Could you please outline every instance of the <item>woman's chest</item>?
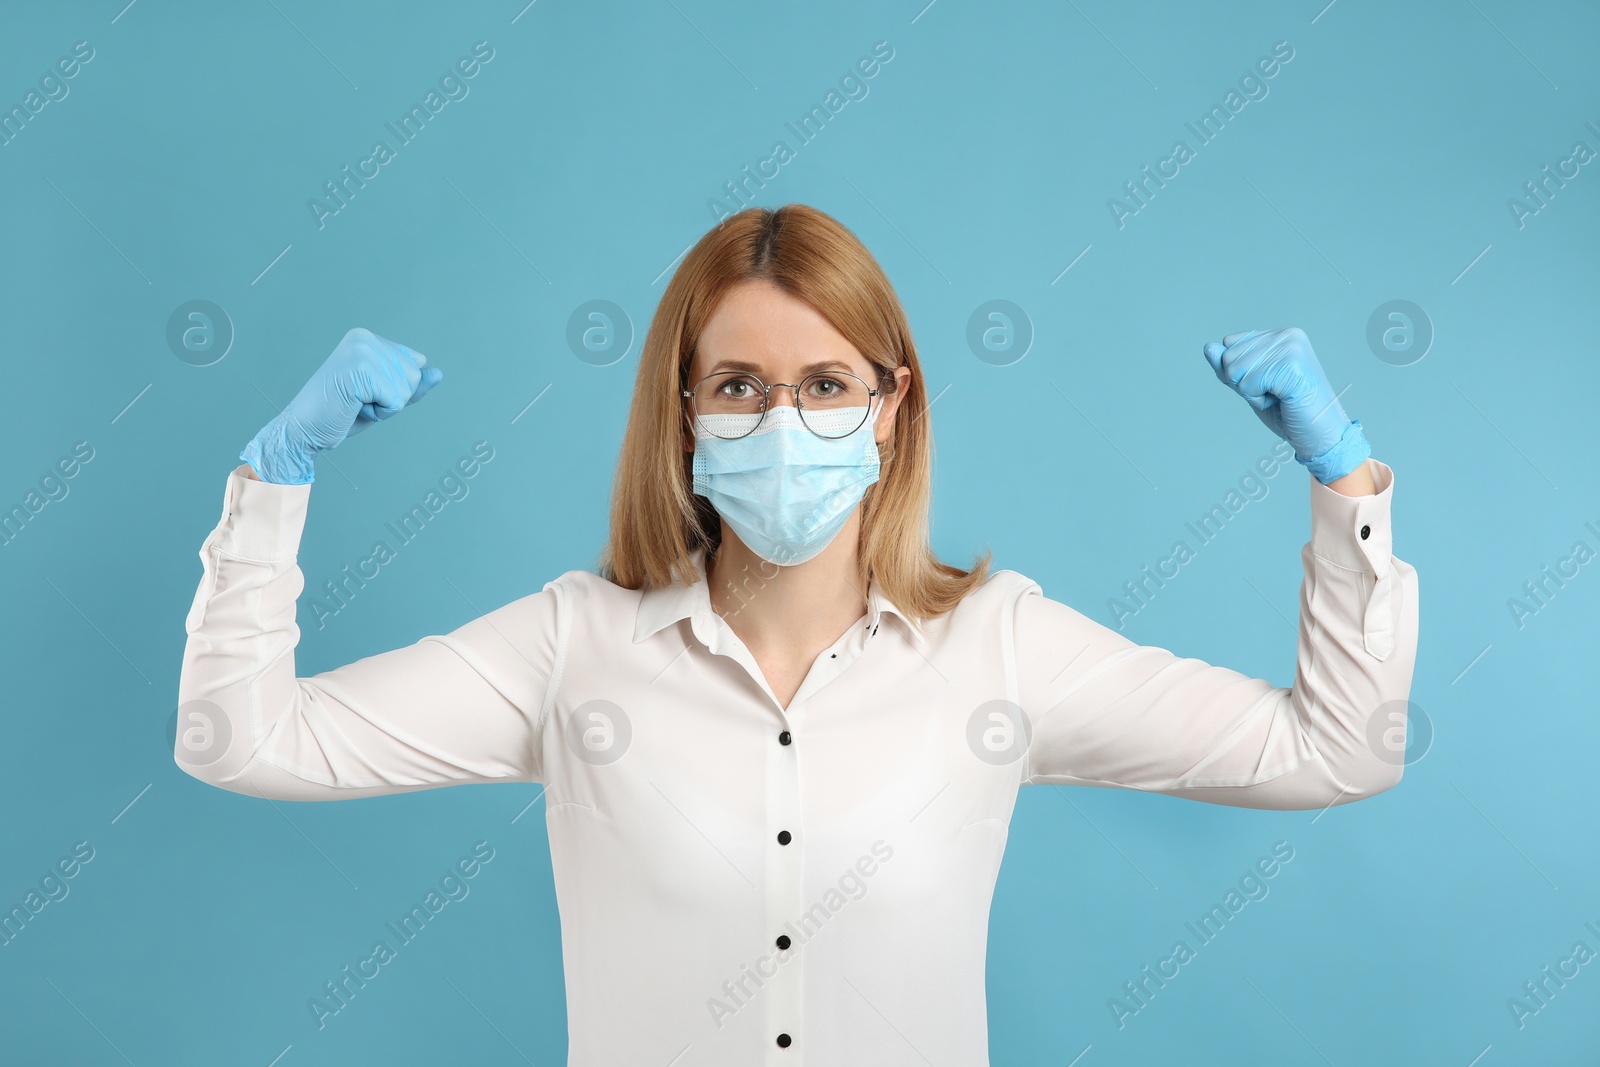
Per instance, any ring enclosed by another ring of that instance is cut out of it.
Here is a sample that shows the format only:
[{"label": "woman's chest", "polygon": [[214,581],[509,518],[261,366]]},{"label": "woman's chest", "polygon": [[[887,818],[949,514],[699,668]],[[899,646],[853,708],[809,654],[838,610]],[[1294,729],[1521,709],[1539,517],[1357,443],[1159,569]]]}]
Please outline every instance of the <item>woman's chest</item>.
[{"label": "woman's chest", "polygon": [[676,663],[582,668],[565,677],[541,732],[543,778],[551,817],[576,815],[645,850],[652,838],[701,842],[749,866],[763,867],[773,848],[856,855],[875,839],[953,843],[978,822],[1008,823],[1022,771],[1023,736],[1008,752],[995,747],[996,711],[1004,708],[1006,684],[997,664],[883,654],[871,643],[851,664],[783,709],[740,663],[696,649],[683,650]]}]

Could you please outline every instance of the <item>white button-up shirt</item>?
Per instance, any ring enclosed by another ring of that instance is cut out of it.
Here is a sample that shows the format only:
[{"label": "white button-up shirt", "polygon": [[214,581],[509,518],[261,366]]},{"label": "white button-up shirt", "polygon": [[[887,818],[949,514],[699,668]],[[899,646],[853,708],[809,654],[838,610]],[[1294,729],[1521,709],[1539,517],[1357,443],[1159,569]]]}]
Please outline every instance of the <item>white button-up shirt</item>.
[{"label": "white button-up shirt", "polygon": [[1403,760],[1394,743],[1413,673],[1418,607],[1415,569],[1391,555],[1391,469],[1373,460],[1378,494],[1349,498],[1311,481],[1311,539],[1304,547],[1296,683],[1291,689],[1135,642],[1043,594],[1036,582],[999,569],[947,615],[918,624],[872,586],[864,616],[821,652],[786,708],[728,622],[713,611],[702,567],[698,581],[639,592],[577,569],[457,629],[311,677],[295,676],[296,601],[305,583],[295,560],[311,487],[269,484],[229,473],[222,519],[200,548],[204,573],[187,620],[176,759],[191,776],[240,793],[287,799],[341,799],[476,782],[542,782],[562,936],[571,1065],[987,1065],[985,958],[989,906],[1019,785],[1047,782],[1135,789],[1258,808],[1318,808],[1374,795],[1400,780]]}]

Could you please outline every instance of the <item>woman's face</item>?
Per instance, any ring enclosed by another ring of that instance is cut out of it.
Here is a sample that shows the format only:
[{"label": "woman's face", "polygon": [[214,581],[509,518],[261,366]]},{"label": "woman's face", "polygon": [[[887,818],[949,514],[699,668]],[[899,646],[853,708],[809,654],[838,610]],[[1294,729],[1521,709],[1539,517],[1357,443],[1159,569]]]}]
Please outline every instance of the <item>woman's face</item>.
[{"label": "woman's face", "polygon": [[[878,374],[876,368],[814,309],[765,280],[743,282],[729,291],[703,331],[687,377],[690,387],[711,373],[730,370],[747,371],[768,384],[776,382],[798,383],[812,372],[829,369],[850,371],[875,388]],[[910,369],[902,366],[895,369],[896,393],[882,393],[872,402],[884,404],[875,425],[875,441],[881,445],[892,435],[894,414],[909,382]],[[794,390],[782,388],[773,391],[769,402],[772,407],[794,404]],[[694,451],[693,433],[685,433],[685,451]]]}]

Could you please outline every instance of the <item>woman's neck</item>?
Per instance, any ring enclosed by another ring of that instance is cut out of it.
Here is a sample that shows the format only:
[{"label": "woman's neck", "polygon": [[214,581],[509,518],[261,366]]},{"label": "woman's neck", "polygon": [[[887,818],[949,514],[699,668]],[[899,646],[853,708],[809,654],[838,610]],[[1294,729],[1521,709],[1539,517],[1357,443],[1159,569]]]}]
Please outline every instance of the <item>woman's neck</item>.
[{"label": "woman's neck", "polygon": [[743,544],[724,523],[721,544],[706,565],[711,605],[750,649],[793,649],[798,654],[830,644],[867,611],[867,592],[857,581],[859,517],[857,512],[820,554],[801,564],[780,567],[760,557]]}]

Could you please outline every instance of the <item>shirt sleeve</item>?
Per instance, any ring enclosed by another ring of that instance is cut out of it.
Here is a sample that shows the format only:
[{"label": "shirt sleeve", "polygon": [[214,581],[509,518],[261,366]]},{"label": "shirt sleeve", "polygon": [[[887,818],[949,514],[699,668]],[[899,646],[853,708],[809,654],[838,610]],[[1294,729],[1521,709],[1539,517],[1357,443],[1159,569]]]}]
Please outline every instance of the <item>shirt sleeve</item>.
[{"label": "shirt sleeve", "polygon": [[1386,464],[1369,459],[1377,494],[1345,497],[1311,478],[1311,539],[1303,548],[1295,682],[1290,689],[1157,647],[1143,646],[1045,596],[1033,582],[1016,598],[1013,628],[1018,700],[1031,731],[1026,752],[1025,783],[1090,785],[1151,791],[1220,804],[1271,809],[1321,808],[1373,795],[1395,785],[1402,776],[1404,730],[1417,641],[1418,589],[1415,569],[1392,555],[1390,518],[1393,472]]},{"label": "shirt sleeve", "polygon": [[265,798],[301,800],[346,799],[466,783],[541,780],[540,741],[545,698],[557,659],[558,621],[565,598],[558,581],[453,630],[310,677],[296,677],[294,651],[299,639],[295,604],[305,582],[296,560],[312,485],[280,485],[247,478],[243,464],[228,475],[222,519],[199,549],[204,572],[185,623],[187,638],[180,680],[175,759],[184,772],[215,786]]}]

